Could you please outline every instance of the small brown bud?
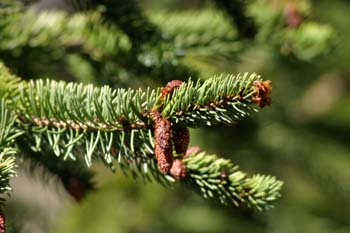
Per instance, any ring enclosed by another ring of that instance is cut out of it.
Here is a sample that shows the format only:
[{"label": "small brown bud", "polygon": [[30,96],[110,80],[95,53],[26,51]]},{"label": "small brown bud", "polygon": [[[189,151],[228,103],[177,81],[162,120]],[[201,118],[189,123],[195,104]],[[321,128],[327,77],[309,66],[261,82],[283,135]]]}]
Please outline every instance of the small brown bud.
[{"label": "small brown bud", "polygon": [[170,173],[173,177],[179,180],[185,178],[187,173],[186,167],[183,161],[179,159],[176,159],[173,163],[171,168]]},{"label": "small brown bud", "polygon": [[252,100],[253,102],[257,104],[262,108],[266,106],[271,104],[271,94],[272,88],[270,79],[265,81],[254,81],[253,84],[256,90],[256,93],[253,95]]}]

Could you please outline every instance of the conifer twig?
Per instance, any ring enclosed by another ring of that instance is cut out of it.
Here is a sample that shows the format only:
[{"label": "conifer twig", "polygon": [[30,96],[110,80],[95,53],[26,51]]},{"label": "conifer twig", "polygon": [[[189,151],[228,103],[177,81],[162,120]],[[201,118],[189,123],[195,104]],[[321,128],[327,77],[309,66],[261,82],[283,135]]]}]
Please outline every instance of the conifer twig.
[{"label": "conifer twig", "polygon": [[[270,103],[271,84],[267,81],[262,81],[257,74],[246,74],[214,77],[202,82],[187,82],[173,81],[164,88],[143,89],[113,89],[107,86],[99,88],[89,85],[43,80],[26,82],[20,80],[10,106],[16,120],[12,120],[12,125],[22,133],[20,142],[28,144],[33,151],[42,151],[49,147],[55,155],[63,159],[79,159],[81,154],[89,167],[94,159],[100,159],[108,166],[113,168],[113,160],[116,160],[124,173],[147,180],[154,180],[166,186],[170,185],[178,180],[199,191],[204,197],[219,201],[224,204],[232,204],[237,206],[242,203],[259,210],[268,209],[279,195],[282,183],[273,177],[257,175],[249,178],[228,160],[221,159],[214,155],[199,153],[186,156],[186,151],[189,141],[188,127],[201,127],[219,124],[231,124],[257,110],[254,106],[258,104],[261,108]],[[10,75],[4,67],[0,67],[2,80],[18,80]],[[12,86],[4,82],[1,88],[11,90]]]}]

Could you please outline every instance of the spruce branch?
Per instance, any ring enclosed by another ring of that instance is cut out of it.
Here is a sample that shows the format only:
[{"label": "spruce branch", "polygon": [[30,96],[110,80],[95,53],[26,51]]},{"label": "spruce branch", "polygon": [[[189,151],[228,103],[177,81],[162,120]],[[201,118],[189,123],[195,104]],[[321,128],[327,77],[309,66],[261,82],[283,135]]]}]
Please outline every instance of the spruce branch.
[{"label": "spruce branch", "polygon": [[[152,111],[162,105],[161,116],[168,119],[171,123],[180,127],[198,127],[209,126],[221,123],[231,124],[257,110],[253,107],[253,101],[259,93],[259,89],[256,84],[261,82],[259,76],[246,74],[236,76],[230,75],[226,77],[221,76],[209,79],[202,83],[199,81],[195,83],[191,81],[183,84],[171,94],[167,95],[165,99],[161,98],[160,88],[143,90],[123,89],[114,90],[107,86],[98,88],[88,85],[43,80],[24,82],[19,85],[20,96],[18,101],[17,114],[25,131],[34,136],[33,148],[39,150],[42,143],[49,143],[57,156],[63,155],[64,159],[70,158],[74,159],[74,148],[84,146],[84,157],[89,166],[95,151],[101,151],[100,158],[112,167],[112,145],[119,149],[119,153],[128,155],[139,151],[146,159],[148,154],[153,154],[153,131]],[[268,97],[260,95],[264,99]]]},{"label": "spruce branch", "polygon": [[55,52],[53,57],[62,56],[64,50],[67,52],[77,52],[89,54],[93,59],[98,60],[102,57],[111,57],[130,50],[130,41],[126,35],[116,28],[103,22],[103,18],[98,13],[78,14],[68,15],[67,13],[58,11],[50,11],[38,12],[34,10],[27,10],[25,13],[21,12],[10,15],[6,14],[1,15],[6,19],[0,23],[0,27],[2,32],[2,38],[0,42],[0,49],[5,51],[14,49],[18,50],[22,49],[45,48],[48,52],[50,47],[51,53]]},{"label": "spruce branch", "polygon": [[[143,44],[133,45],[133,38],[139,38],[123,32],[123,28],[117,23],[107,20],[103,12],[97,11],[70,14],[60,11],[37,11],[29,8],[24,12],[16,12],[12,14],[8,14],[0,11],[0,15],[4,20],[0,21],[0,27],[3,36],[0,42],[0,58],[4,58],[7,64],[17,67],[21,61],[26,62],[33,59],[42,59],[41,63],[46,64],[49,52],[51,61],[68,63],[69,69],[73,71],[73,75],[79,74],[79,68],[73,66],[69,55],[74,55],[85,62],[96,75],[100,75],[111,71],[114,75],[122,69],[130,75],[135,77],[144,76],[146,72],[152,76],[162,77],[165,80],[170,80],[177,76],[196,76],[196,72],[180,63],[179,60],[180,55],[175,51],[171,40],[167,40],[160,44],[158,38],[148,43]],[[40,70],[40,66],[27,67],[27,69],[36,71],[35,68]],[[126,17],[118,17],[121,21]],[[22,62],[21,67],[26,66]]]},{"label": "spruce branch", "polygon": [[[115,26],[124,32],[128,37],[132,46],[129,59],[133,60],[125,64],[127,66],[134,65],[130,68],[139,75],[137,76],[143,75],[147,72],[151,76],[161,77],[166,82],[178,77],[197,76],[197,72],[189,67],[181,63],[179,59],[183,56],[183,52],[174,47],[173,39],[164,35],[157,25],[153,24],[143,13],[139,5],[138,1],[133,0],[129,1],[112,1],[104,0],[100,1],[94,0],[69,0],[73,2],[83,2],[83,4],[89,6],[88,9],[93,10],[98,10],[106,22]],[[87,9],[78,9],[82,11]]]},{"label": "spruce branch", "polygon": [[[266,43],[277,48],[279,52],[284,55],[291,55],[301,60],[310,60],[320,55],[328,52],[333,46],[333,41],[334,33],[331,26],[314,22],[308,18],[309,12],[304,12],[296,6],[292,7],[292,5],[281,2],[274,4],[269,1],[254,1],[247,3],[244,1],[238,0],[239,4],[233,6],[236,7],[240,4],[243,4],[247,15],[250,15],[258,29],[255,35],[255,42]],[[248,42],[240,37],[240,28],[232,25],[228,22],[223,14],[217,10],[208,8],[195,11],[186,11],[170,12],[153,10],[148,12],[148,16],[153,23],[158,26],[166,36],[172,38],[176,49],[186,55],[191,55],[212,58],[217,60],[219,55],[231,58],[251,45],[251,41]],[[225,1],[226,5],[237,1]],[[220,5],[224,1],[216,1]],[[229,7],[223,10],[228,11]]]},{"label": "spruce branch", "polygon": [[220,55],[232,58],[232,55],[237,53],[244,48],[245,42],[239,40],[237,30],[228,22],[220,11],[208,8],[197,11],[179,11],[175,12],[159,11],[154,10],[147,12],[147,15],[154,24],[157,25],[165,37],[172,38],[175,48],[179,54],[193,54],[206,57],[212,57],[216,60]]},{"label": "spruce branch", "polygon": [[[133,138],[130,143],[130,148],[134,147],[138,139],[147,142],[143,152],[150,152],[151,144],[149,137],[149,130],[153,128],[151,113],[153,109],[158,108],[161,101],[163,105],[162,116],[169,119],[174,124],[184,127],[200,127],[213,125],[221,123],[230,124],[256,110],[253,106],[253,98],[258,91],[255,82],[261,82],[259,76],[254,74],[250,75],[236,76],[230,75],[211,78],[202,83],[199,81],[195,83],[191,81],[185,83],[162,101],[160,97],[160,88],[143,90],[123,89],[114,90],[107,86],[96,88],[90,85],[39,80],[35,82],[23,83],[19,86],[20,95],[17,110],[18,117],[31,133],[38,136],[36,140],[38,148],[43,135],[47,135],[47,139],[52,145],[56,155],[61,154],[60,141],[65,141],[66,150],[65,158],[72,156],[71,151],[76,143],[81,140],[86,142],[86,160],[90,164],[92,153],[99,145],[110,145],[103,148],[106,153],[105,161],[111,162],[110,153],[111,145],[116,145],[122,145],[126,133]],[[117,137],[112,135],[118,133]]]},{"label": "spruce branch", "polygon": [[229,24],[225,19],[224,15],[219,11],[210,8],[206,8],[196,11],[174,11],[174,12],[154,10],[148,11],[147,15],[154,24],[158,26],[165,35],[173,37],[177,47],[184,48],[189,48],[197,46],[207,46],[212,43],[237,41],[237,30]]},{"label": "spruce branch", "polygon": [[[237,206],[242,203],[260,210],[271,208],[271,202],[278,198],[282,183],[273,177],[257,175],[249,178],[228,160],[221,159],[216,156],[203,153],[185,156],[189,135],[186,127],[202,127],[221,123],[228,124],[255,111],[253,105],[269,104],[271,88],[270,83],[262,80],[255,74],[245,74],[214,77],[202,82],[187,82],[173,81],[164,88],[149,89],[113,89],[107,86],[98,88],[91,85],[39,80],[27,82],[21,81],[18,86],[18,94],[11,108],[17,117],[16,126],[24,133],[16,143],[28,145],[33,151],[42,152],[50,148],[55,155],[63,160],[84,158],[89,167],[94,159],[99,159],[105,162],[107,166],[114,168],[115,159],[123,172],[136,178],[140,177],[145,181],[153,180],[167,186],[179,181],[188,184],[196,190],[200,190],[203,196],[227,204],[231,203]],[[174,140],[175,152],[172,147]],[[223,178],[225,172],[228,178]],[[6,74],[5,68],[1,73]],[[162,162],[163,155],[166,160]]]},{"label": "spruce branch", "polygon": [[225,78],[223,75],[209,79],[202,83],[199,81],[195,83],[191,81],[184,84],[178,89],[176,89],[172,95],[164,101],[164,109],[162,113],[163,116],[170,119],[177,124],[186,127],[197,127],[210,126],[220,124],[232,124],[241,118],[250,115],[252,112],[257,111],[252,104],[252,98],[257,91],[255,84],[261,80],[259,75],[246,73],[243,75],[227,75]]},{"label": "spruce branch", "polygon": [[321,24],[309,19],[310,13],[310,8],[309,3],[298,4],[297,2],[281,1],[273,3],[273,2],[266,0],[252,2],[248,7],[249,14],[254,16],[254,20],[259,27],[259,31],[256,37],[257,40],[262,42],[269,41],[270,44],[274,46],[284,55],[290,55],[299,59],[308,61],[328,52],[334,47],[334,42],[335,34],[332,28],[326,24]]}]

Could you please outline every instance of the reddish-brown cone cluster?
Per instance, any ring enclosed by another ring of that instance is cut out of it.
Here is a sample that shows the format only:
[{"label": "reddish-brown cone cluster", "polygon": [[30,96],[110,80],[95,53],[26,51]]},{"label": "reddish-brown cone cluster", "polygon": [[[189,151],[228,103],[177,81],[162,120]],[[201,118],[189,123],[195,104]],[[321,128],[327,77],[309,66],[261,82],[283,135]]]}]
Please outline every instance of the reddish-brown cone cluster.
[{"label": "reddish-brown cone cluster", "polygon": [[190,139],[190,136],[188,128],[182,127],[177,127],[179,128],[175,128],[173,132],[173,140],[176,153],[179,154],[185,155],[186,154]]},{"label": "reddish-brown cone cluster", "polygon": [[161,172],[163,173],[167,173],[170,171],[173,161],[172,150],[173,152],[172,137],[172,133],[171,122],[168,120],[162,117],[160,113],[157,111],[153,111],[152,114],[154,124],[155,132],[154,130],[155,144],[155,154],[158,162],[158,166]]},{"label": "reddish-brown cone cluster", "polygon": [[179,180],[185,178],[187,173],[186,167],[183,161],[179,159],[176,159],[173,163],[172,168],[171,166],[170,174],[175,178]]},{"label": "reddish-brown cone cluster", "polygon": [[174,90],[174,89],[178,88],[182,85],[182,81],[180,80],[173,80],[169,82],[168,82],[165,87],[162,88],[161,93],[161,99],[164,99],[167,95],[171,94]]},{"label": "reddish-brown cone cluster", "polygon": [[2,210],[0,208],[0,233],[6,233],[6,222],[4,214]]},{"label": "reddish-brown cone cluster", "polygon": [[[163,117],[160,112],[162,106],[158,109],[154,109],[151,114],[154,125],[155,149],[155,154],[158,164],[159,170],[163,173],[169,173],[177,179],[183,179],[186,175],[186,169],[185,165],[181,159],[177,159],[173,162],[173,142],[174,144],[176,153],[184,155],[186,154],[187,149],[189,142],[189,130],[186,128],[175,128],[173,131],[172,127],[171,122]],[[161,93],[160,99],[163,100],[177,88],[178,88],[182,85],[182,81],[178,80],[175,80],[168,82],[164,88],[162,88]]]},{"label": "reddish-brown cone cluster", "polygon": [[257,104],[262,108],[266,106],[271,104],[271,95],[272,87],[270,79],[265,81],[254,81],[253,84],[256,90],[256,91],[252,98],[252,101]]}]

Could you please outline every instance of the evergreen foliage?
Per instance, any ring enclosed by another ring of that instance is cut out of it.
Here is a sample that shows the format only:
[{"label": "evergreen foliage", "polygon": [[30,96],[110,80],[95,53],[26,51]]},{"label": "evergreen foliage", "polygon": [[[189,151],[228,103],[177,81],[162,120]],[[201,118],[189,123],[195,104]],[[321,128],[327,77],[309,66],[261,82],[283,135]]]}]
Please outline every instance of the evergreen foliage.
[{"label": "evergreen foliage", "polygon": [[228,203],[233,204],[238,207],[243,203],[250,207],[254,207],[259,210],[268,209],[272,207],[271,203],[277,199],[280,196],[279,191],[282,185],[282,182],[276,180],[276,178],[271,176],[256,175],[249,177],[243,172],[238,170],[238,166],[231,163],[230,160],[219,158],[215,155],[209,155],[205,153],[200,153],[186,158],[184,159],[190,178],[183,181],[186,182],[192,187],[193,186],[206,198],[215,198],[219,199],[221,203],[227,204]]},{"label": "evergreen foliage", "polygon": [[[246,175],[233,161],[238,160],[244,169],[282,176],[286,182],[288,198],[282,200],[282,208],[264,214],[272,219],[280,213],[287,218],[286,209],[295,204],[288,193],[298,196],[301,188],[296,184],[296,194],[290,178],[297,168],[307,175],[306,183],[310,180],[320,185],[327,180],[332,191],[324,189],[322,198],[331,197],[336,193],[339,198],[330,209],[339,209],[335,222],[345,221],[347,207],[341,203],[348,201],[342,191],[348,189],[344,182],[348,176],[345,143],[346,128],[337,130],[336,141],[330,144],[326,136],[315,135],[319,132],[325,134],[334,122],[316,131],[295,129],[300,122],[296,119],[302,108],[297,101],[303,93],[299,87],[306,87],[309,81],[299,78],[306,74],[317,77],[318,73],[307,73],[317,66],[313,61],[328,61],[325,55],[334,49],[334,30],[330,25],[317,22],[309,0],[296,1],[238,0],[208,2],[195,9],[174,11],[145,7],[137,1],[66,0],[67,4],[72,7],[70,13],[59,10],[38,9],[34,1],[2,0],[0,6],[0,204],[3,205],[10,190],[10,180],[15,174],[15,167],[22,168],[28,161],[32,170],[42,169],[45,175],[57,177],[65,189],[77,201],[81,201],[87,192],[96,189],[94,162],[99,160],[110,169],[142,181],[159,183],[166,187],[182,184],[209,200],[239,209],[234,219],[244,216],[254,222],[258,217],[250,209],[261,211],[271,209],[280,197],[283,182],[271,175]],[[271,82],[254,73],[237,73],[246,69],[246,62],[249,68],[272,78],[275,85],[273,108],[254,118],[248,117],[271,103]],[[203,138],[205,151],[187,149],[190,142],[196,142]],[[176,195],[187,204],[193,200],[175,191],[166,201],[171,203]],[[220,135],[212,139],[210,132],[216,131],[219,126]],[[222,158],[215,154],[233,154],[230,159]],[[314,155],[312,148],[322,148],[322,152]],[[334,153],[333,159],[329,162],[328,155]],[[215,76],[223,70],[228,73]],[[172,225],[168,219],[163,225]],[[243,226],[237,221],[237,229]],[[197,128],[212,128],[205,131]]]},{"label": "evergreen foliage", "polygon": [[[142,176],[145,181],[153,178],[160,183],[168,185],[177,180],[166,174],[162,174],[156,166],[157,162],[154,158],[154,144],[152,120],[152,110],[160,108],[160,101],[162,106],[161,115],[180,127],[198,127],[209,126],[221,123],[231,124],[236,120],[249,114],[254,109],[250,106],[252,96],[258,91],[253,83],[260,80],[259,76],[246,74],[242,76],[236,76],[218,77],[194,84],[190,81],[183,84],[165,99],[160,98],[160,89],[135,90],[131,89],[120,89],[114,90],[107,86],[97,88],[90,85],[39,80],[27,82],[23,81],[17,84],[19,91],[13,91],[19,95],[12,97],[13,105],[12,109],[16,112],[19,126],[24,133],[22,142],[32,146],[33,151],[41,151],[49,145],[56,156],[60,157],[64,160],[71,159],[75,160],[77,156],[83,154],[87,165],[91,166],[92,158],[102,159],[104,163],[113,168],[113,157],[117,160],[122,170],[130,171],[134,177]],[[282,183],[272,177],[256,176],[248,178],[227,160],[223,160],[213,156],[193,155],[184,159],[188,177],[185,182],[199,185],[200,189],[205,197],[217,198],[223,203],[227,204],[229,199],[237,207],[241,201],[260,210],[272,207],[269,203],[278,197]],[[5,81],[18,79],[8,74],[6,68],[2,67],[1,71],[4,83],[3,88],[13,88]],[[220,172],[226,172],[229,178],[220,182]],[[41,158],[37,155],[35,161]],[[44,162],[49,169],[50,165]]]},{"label": "evergreen foliage", "polygon": [[3,195],[4,194],[11,190],[9,184],[10,178],[14,176],[15,172],[14,173],[15,163],[15,157],[16,151],[13,147],[13,143],[16,137],[22,133],[14,126],[15,122],[15,116],[9,110],[5,103],[4,99],[1,99],[0,110],[0,194],[2,195],[0,198],[0,205],[3,205],[4,200]]}]

